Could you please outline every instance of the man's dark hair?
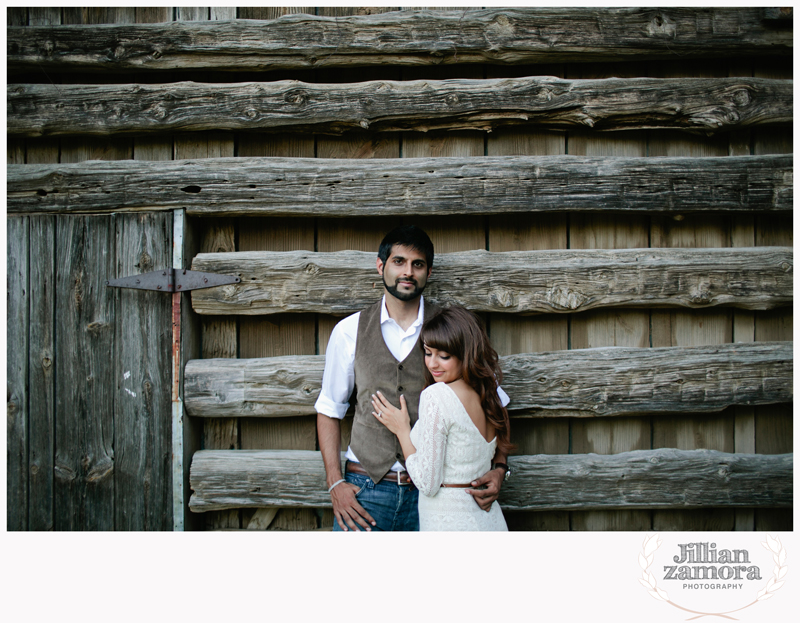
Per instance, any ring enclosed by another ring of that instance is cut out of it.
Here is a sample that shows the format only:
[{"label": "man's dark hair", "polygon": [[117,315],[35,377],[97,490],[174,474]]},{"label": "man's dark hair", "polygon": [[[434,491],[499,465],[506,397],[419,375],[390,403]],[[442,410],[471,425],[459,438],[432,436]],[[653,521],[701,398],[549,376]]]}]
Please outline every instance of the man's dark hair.
[{"label": "man's dark hair", "polygon": [[391,230],[384,238],[379,247],[378,254],[378,258],[384,263],[388,260],[393,246],[398,245],[407,246],[420,252],[425,254],[429,270],[433,266],[434,250],[433,244],[425,231],[413,225],[403,225]]}]

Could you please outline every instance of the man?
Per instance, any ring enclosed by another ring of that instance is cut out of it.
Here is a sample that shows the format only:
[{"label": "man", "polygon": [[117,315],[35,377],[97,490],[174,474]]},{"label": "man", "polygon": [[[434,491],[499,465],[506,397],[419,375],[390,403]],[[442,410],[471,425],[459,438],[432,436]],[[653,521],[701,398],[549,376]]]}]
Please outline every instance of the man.
[{"label": "man", "polygon": [[[394,405],[399,406],[399,394],[405,395],[412,424],[417,420],[420,393],[424,387],[424,359],[418,340],[423,323],[434,311],[421,296],[431,274],[434,254],[432,242],[425,232],[414,226],[401,226],[388,233],[380,244],[376,266],[384,285],[384,296],[380,301],[338,323],[332,333],[328,344],[321,394],[316,402],[318,437],[335,514],[334,531],[365,530],[418,530],[418,493],[405,470],[403,455],[397,438],[373,417],[370,396],[378,390]],[[481,508],[487,511],[498,495],[507,468],[505,455],[497,453],[492,470],[471,484],[486,489],[467,489]],[[340,447],[341,421],[347,411],[354,386],[357,390],[357,402],[344,478],[341,478]],[[507,405],[508,397],[498,388],[503,403]]]}]

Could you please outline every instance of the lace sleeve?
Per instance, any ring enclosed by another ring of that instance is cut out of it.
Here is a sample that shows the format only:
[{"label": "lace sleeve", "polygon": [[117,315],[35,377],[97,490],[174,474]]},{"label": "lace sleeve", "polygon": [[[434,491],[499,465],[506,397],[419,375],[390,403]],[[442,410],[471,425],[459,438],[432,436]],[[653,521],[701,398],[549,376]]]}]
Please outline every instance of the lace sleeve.
[{"label": "lace sleeve", "polygon": [[440,400],[429,392],[423,392],[420,400],[419,413],[419,418],[412,431],[412,440],[417,452],[406,459],[406,467],[417,489],[424,495],[431,497],[437,494],[443,480],[443,471],[448,432],[448,423],[445,417],[445,411]]}]

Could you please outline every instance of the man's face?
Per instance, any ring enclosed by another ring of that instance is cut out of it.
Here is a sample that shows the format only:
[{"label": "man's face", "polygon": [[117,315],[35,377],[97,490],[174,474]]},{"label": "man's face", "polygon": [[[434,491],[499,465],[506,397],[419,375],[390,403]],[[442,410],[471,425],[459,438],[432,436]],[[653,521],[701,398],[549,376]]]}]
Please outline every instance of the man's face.
[{"label": "man's face", "polygon": [[377,264],[378,273],[383,277],[383,282],[387,292],[401,301],[410,301],[420,297],[426,285],[431,272],[424,253],[410,247],[401,245],[394,245],[385,264],[378,257]]}]

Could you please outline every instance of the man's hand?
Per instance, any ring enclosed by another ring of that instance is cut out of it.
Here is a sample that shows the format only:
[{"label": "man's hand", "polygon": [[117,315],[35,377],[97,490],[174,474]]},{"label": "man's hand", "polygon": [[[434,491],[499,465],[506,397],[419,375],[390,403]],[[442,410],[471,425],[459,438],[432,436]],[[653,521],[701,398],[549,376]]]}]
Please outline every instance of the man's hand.
[{"label": "man's hand", "polygon": [[331,494],[333,505],[333,509],[336,519],[343,531],[347,531],[351,530],[360,531],[363,527],[367,532],[371,531],[371,526],[376,526],[375,522],[368,512],[360,505],[356,498],[356,493],[360,490],[357,486],[347,482],[342,482],[331,490]]},{"label": "man's hand", "polygon": [[[360,488],[347,482],[342,482],[330,490],[335,517],[343,531],[355,530],[360,531],[359,526],[368,531],[372,531],[368,524],[375,525],[375,521],[359,503],[355,496]],[[317,427],[319,444],[326,472],[326,483],[328,487],[341,478],[342,473],[340,459],[340,420],[318,413],[317,418]]]},{"label": "man's hand", "polygon": [[501,468],[496,468],[491,470],[470,484],[474,487],[478,487],[486,485],[486,489],[466,489],[467,493],[473,496],[475,501],[481,509],[488,512],[492,504],[499,496],[501,486],[505,476],[505,471]]}]

